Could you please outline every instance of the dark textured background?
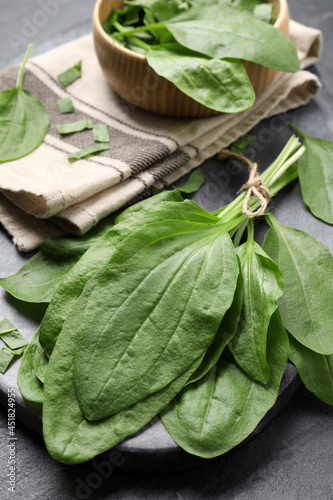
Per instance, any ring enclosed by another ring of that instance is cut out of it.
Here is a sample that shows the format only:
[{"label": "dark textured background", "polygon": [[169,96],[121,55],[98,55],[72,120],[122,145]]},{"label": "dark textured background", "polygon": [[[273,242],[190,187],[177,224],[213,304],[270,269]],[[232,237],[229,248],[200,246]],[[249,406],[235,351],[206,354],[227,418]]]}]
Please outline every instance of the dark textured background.
[{"label": "dark textured background", "polygon": [[[225,456],[186,472],[153,474],[146,473],[134,474],[125,471],[125,464],[107,475],[95,489],[86,487],[93,481],[94,468],[92,463],[71,467],[55,462],[47,453],[41,439],[17,420],[17,478],[16,493],[7,492],[6,482],[8,470],[6,445],[8,440],[6,409],[0,406],[0,432],[2,445],[0,451],[0,500],[15,499],[36,500],[90,499],[97,500],[127,500],[138,499],[161,500],[333,500],[333,409],[319,401],[302,387],[286,408],[252,441]],[[321,29],[324,35],[324,51],[322,60],[309,70],[317,74],[323,85],[320,94],[306,106],[295,111],[261,122],[253,131],[257,138],[251,146],[251,157],[256,159],[264,169],[276,155],[291,134],[287,124],[291,122],[306,134],[333,140],[333,0],[288,0],[292,18],[307,25]],[[29,42],[33,42],[35,55],[90,31],[94,0],[75,1],[71,0],[1,0],[0,33],[0,69],[20,62]],[[333,253],[333,229],[313,218],[301,202],[298,183],[294,184],[273,200],[273,210],[280,221],[305,230],[328,245]],[[215,160],[211,159],[204,164],[206,183],[193,198],[208,210],[217,209],[231,198],[245,179],[245,175],[230,164],[223,172]],[[0,227],[0,274],[13,272],[27,259],[15,250],[4,230]],[[21,321],[35,321],[39,312],[33,307],[22,307],[20,311]],[[260,240],[264,230],[264,224],[258,224]]]}]

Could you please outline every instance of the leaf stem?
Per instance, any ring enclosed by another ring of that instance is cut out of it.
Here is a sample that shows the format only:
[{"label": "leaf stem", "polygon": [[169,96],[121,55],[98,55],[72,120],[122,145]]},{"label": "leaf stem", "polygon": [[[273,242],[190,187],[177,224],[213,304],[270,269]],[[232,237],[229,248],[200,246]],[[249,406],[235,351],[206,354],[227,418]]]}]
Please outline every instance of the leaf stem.
[{"label": "leaf stem", "polygon": [[302,156],[305,151],[305,146],[301,146],[287,161],[283,163],[279,169],[273,174],[269,181],[269,185],[268,188],[270,188],[281,176],[284,173]]},{"label": "leaf stem", "polygon": [[17,78],[16,85],[16,87],[21,88],[22,88],[23,84],[23,79],[25,67],[33,47],[33,44],[29,44],[27,49],[23,60],[21,64]]},{"label": "leaf stem", "polygon": [[[289,140],[284,148],[276,159],[261,175],[262,178],[266,186],[271,192],[274,195],[286,185],[297,177],[297,171],[294,167],[291,174],[286,175],[286,171],[294,165],[299,158],[305,151],[305,147],[301,145],[299,140],[296,136],[292,136]],[[229,204],[221,209],[212,213],[225,221],[229,221],[239,214],[242,209],[243,202],[245,197],[245,192],[243,192]],[[250,208],[258,207],[260,202],[255,198],[250,201]]]},{"label": "leaf stem", "polygon": [[235,230],[230,232],[230,236],[233,237],[233,243],[235,247],[235,248],[239,246],[244,232],[246,228],[249,221],[249,218],[244,218],[243,220]]},{"label": "leaf stem", "polygon": [[[149,31],[159,29],[165,28],[165,25],[162,23],[153,23],[153,24],[141,26],[134,28],[130,30],[122,31],[111,35],[112,38],[118,38],[124,36],[130,36],[133,34],[145,31]],[[116,27],[115,24],[114,22],[114,26]]]},{"label": "leaf stem", "polygon": [[249,219],[247,226],[247,243],[253,245],[254,239],[254,230],[253,219]]}]

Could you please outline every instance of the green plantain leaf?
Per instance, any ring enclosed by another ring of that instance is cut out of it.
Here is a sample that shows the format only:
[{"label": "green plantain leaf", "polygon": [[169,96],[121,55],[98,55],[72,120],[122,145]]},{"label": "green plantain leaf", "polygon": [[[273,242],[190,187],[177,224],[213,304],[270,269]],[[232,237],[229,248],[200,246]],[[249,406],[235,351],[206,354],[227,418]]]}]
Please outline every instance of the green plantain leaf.
[{"label": "green plantain leaf", "polygon": [[240,319],[236,333],[229,343],[230,350],[240,367],[249,375],[259,382],[266,384],[269,379],[271,371],[266,358],[266,349],[267,331],[271,317],[277,306],[277,301],[283,294],[283,277],[278,267],[253,239],[253,233],[249,233],[247,242],[237,248],[237,253],[240,258],[244,283],[243,292],[243,304]]},{"label": "green plantain leaf", "polygon": [[304,144],[306,148],[305,152],[298,161],[298,166],[299,178],[301,186],[302,196],[305,203],[316,217],[330,224],[333,224],[333,142],[327,140],[314,138],[304,135],[294,127],[290,126],[304,139]]},{"label": "green plantain leaf", "polygon": [[49,128],[49,118],[43,104],[33,95],[23,88],[23,75],[26,63],[33,45],[29,45],[18,75],[16,88],[9,90],[2,91],[0,94],[0,163],[15,160],[27,155],[37,148],[43,140]]},{"label": "green plantain leaf", "polygon": [[288,338],[277,309],[272,317],[268,332],[267,351],[268,362],[272,369],[270,380],[266,385],[256,382],[243,372],[227,352],[223,354],[220,360],[205,377],[198,381],[185,387],[175,399],[161,414],[162,422],[176,443],[188,452],[208,459],[225,453],[240,443],[249,436],[263,417],[276,401],[282,376],[285,370],[288,354]]},{"label": "green plantain leaf", "polygon": [[240,267],[239,268],[239,273],[235,292],[232,304],[223,317],[222,322],[213,341],[207,350],[200,365],[192,375],[188,383],[191,383],[196,381],[203,377],[217,362],[228,343],[233,337],[235,335],[241,311],[243,299],[243,279]]},{"label": "green plantain leaf", "polygon": [[327,355],[319,354],[309,349],[290,336],[290,346],[289,357],[297,369],[301,379],[308,390],[314,393],[321,400],[328,404],[333,405],[333,355]]},{"label": "green plantain leaf", "polygon": [[43,412],[43,435],[49,453],[57,460],[70,464],[80,463],[86,461],[116,445],[124,439],[140,430],[163,408],[167,405],[186,383],[190,375],[200,363],[201,359],[196,360],[187,372],[183,373],[163,390],[153,394],[117,415],[95,422],[86,420],[80,409],[74,390],[73,377],[74,354],[76,347],[76,331],[84,312],[85,304],[91,290],[96,285],[94,277],[87,285],[82,295],[81,301],[76,304],[66,321],[49,363],[45,378]]},{"label": "green plantain leaf", "polygon": [[235,291],[239,271],[236,254],[230,238],[223,225],[219,224],[204,210],[198,209],[191,214],[190,207],[196,208],[196,204],[188,201],[176,203],[169,220],[147,224],[126,246],[114,253],[108,264],[99,274],[98,283],[86,305],[75,356],[74,383],[80,406],[87,419],[96,420],[118,413],[151,394],[164,388],[191,366],[194,361],[205,353],[213,339],[225,313],[231,305]]},{"label": "green plantain leaf", "polygon": [[300,66],[295,47],[289,38],[284,35],[280,30],[269,24],[254,17],[246,12],[224,4],[215,4],[193,8],[163,23],[177,40],[183,46],[216,59],[225,58],[236,58],[254,62],[279,71],[292,72],[299,70]]},{"label": "green plantain leaf", "polygon": [[285,328],[301,343],[315,352],[328,355],[333,353],[332,314],[333,266],[333,258],[327,247],[303,231],[279,223],[273,216],[269,215],[268,220],[271,226],[266,235],[263,246],[264,251],[275,261],[281,270],[284,278],[284,294],[278,301],[279,308]]},{"label": "green plantain leaf", "polygon": [[0,338],[10,349],[14,350],[19,349],[28,345],[28,342],[18,330],[12,324],[6,317],[0,323]]},{"label": "green plantain leaf", "polygon": [[183,92],[200,103],[212,109],[222,112],[239,112],[248,108],[254,103],[255,97],[254,91],[243,65],[240,61],[214,59],[195,52],[176,43],[171,43],[154,47],[146,55],[148,64],[160,75],[172,82]]},{"label": "green plantain leaf", "polygon": [[109,142],[110,140],[109,130],[107,125],[102,123],[98,123],[100,124],[94,124],[93,127],[93,137],[96,142]]}]

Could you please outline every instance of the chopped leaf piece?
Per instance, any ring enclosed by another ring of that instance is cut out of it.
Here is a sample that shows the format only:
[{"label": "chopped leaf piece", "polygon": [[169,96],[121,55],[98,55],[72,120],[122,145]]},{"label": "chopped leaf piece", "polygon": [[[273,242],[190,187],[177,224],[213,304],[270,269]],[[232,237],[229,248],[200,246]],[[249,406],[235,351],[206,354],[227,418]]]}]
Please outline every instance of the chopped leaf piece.
[{"label": "chopped leaf piece", "polygon": [[108,128],[106,124],[97,124],[93,125],[93,137],[96,142],[98,142],[105,143],[110,141],[110,137]]},{"label": "chopped leaf piece", "polygon": [[1,321],[0,322],[0,335],[6,333],[13,332],[11,331],[17,330],[7,318],[5,318]]},{"label": "chopped leaf piece", "polygon": [[82,61],[79,61],[78,63],[64,72],[58,75],[58,79],[62,84],[65,87],[72,83],[76,80],[81,77],[81,71]]},{"label": "chopped leaf piece", "polygon": [[0,351],[0,372],[4,374],[8,368],[11,362],[15,356],[12,352],[12,351],[4,347]]},{"label": "chopped leaf piece", "polygon": [[13,349],[12,348],[8,348],[12,353],[13,354],[16,356],[21,356],[25,350],[28,344],[26,345],[25,345],[21,347]]},{"label": "chopped leaf piece", "polygon": [[0,337],[3,342],[11,349],[18,349],[25,346],[29,344],[28,343],[21,334],[10,322],[6,317],[5,319],[0,322]]},{"label": "chopped leaf piece", "polygon": [[204,177],[202,172],[200,168],[193,172],[183,187],[173,186],[179,191],[186,194],[190,194],[196,192],[201,187],[204,182]]},{"label": "chopped leaf piece", "polygon": [[94,155],[98,153],[109,149],[109,145],[102,143],[100,145],[92,146],[89,147],[68,155],[68,160],[72,162],[81,159]]},{"label": "chopped leaf piece", "polygon": [[73,113],[75,111],[73,103],[71,98],[69,97],[64,97],[66,98],[62,98],[57,101],[57,105],[58,109],[61,114]]},{"label": "chopped leaf piece", "polygon": [[92,120],[86,119],[79,121],[70,123],[62,124],[57,125],[58,131],[60,134],[65,135],[70,134],[88,129],[92,129],[93,127]]}]

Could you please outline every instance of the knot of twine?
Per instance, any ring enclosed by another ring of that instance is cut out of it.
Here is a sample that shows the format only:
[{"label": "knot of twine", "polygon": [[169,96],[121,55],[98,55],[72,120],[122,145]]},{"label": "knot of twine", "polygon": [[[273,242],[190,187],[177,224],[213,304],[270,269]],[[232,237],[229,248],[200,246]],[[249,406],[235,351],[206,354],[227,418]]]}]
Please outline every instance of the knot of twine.
[{"label": "knot of twine", "polygon": [[[217,158],[219,160],[224,160],[228,158],[239,161],[248,166],[249,172],[249,176],[248,180],[241,188],[238,192],[242,192],[246,191],[246,193],[242,209],[242,213],[248,217],[252,218],[263,215],[271,198],[271,195],[268,189],[265,185],[257,170],[258,167],[256,163],[251,162],[248,158],[237,153],[227,150],[223,150],[218,153]],[[260,200],[260,207],[253,212],[249,210],[249,202],[252,194]]]}]

